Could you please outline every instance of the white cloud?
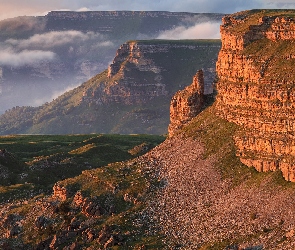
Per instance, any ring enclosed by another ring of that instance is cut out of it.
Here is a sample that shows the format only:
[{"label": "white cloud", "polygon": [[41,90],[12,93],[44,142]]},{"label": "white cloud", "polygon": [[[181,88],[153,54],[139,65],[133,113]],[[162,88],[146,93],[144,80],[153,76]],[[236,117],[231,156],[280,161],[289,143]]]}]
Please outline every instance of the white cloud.
[{"label": "white cloud", "polygon": [[90,11],[90,9],[86,7],[83,7],[78,9],[76,10],[82,12],[85,11]]},{"label": "white cloud", "polygon": [[7,19],[0,22],[0,27],[1,31],[5,31],[9,32],[18,30],[19,29],[23,30],[24,31],[28,31],[33,30],[38,32],[43,30],[44,29],[46,25],[46,21],[41,19],[39,19],[32,17],[26,17],[22,16],[24,17],[19,17],[11,19]]},{"label": "white cloud", "polygon": [[50,51],[32,50],[24,50],[19,52],[15,52],[10,50],[0,50],[0,65],[4,66],[9,66],[18,67],[23,66],[29,64],[37,63],[46,60],[52,61],[56,58],[56,54]]},{"label": "white cloud", "polygon": [[85,33],[78,31],[72,30],[70,31],[54,31],[42,34],[37,34],[27,39],[15,40],[17,39],[10,39],[6,40],[6,43],[16,46],[20,49],[31,48],[46,49],[64,45],[67,44],[84,42],[88,40],[95,39],[99,38],[100,35],[93,32],[89,32]]},{"label": "white cloud", "polygon": [[179,26],[171,30],[164,31],[164,32],[160,34],[157,38],[160,39],[212,39],[219,39],[220,37],[220,30],[219,32],[220,23],[218,22],[207,22],[203,23],[199,23],[191,27],[189,27]]},{"label": "white cloud", "polygon": [[102,41],[102,42],[94,44],[93,48],[108,47],[114,46],[114,43],[111,41]]}]

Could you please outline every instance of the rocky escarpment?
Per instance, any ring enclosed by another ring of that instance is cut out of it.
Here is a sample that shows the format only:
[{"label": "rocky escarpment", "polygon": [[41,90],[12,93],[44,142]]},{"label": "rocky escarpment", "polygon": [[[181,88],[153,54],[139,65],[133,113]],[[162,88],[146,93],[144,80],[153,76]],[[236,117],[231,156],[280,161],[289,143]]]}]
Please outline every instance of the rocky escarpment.
[{"label": "rocky escarpment", "polygon": [[237,153],[243,163],[254,167],[259,171],[274,171],[280,168],[285,179],[295,182],[295,141],[294,135],[295,115],[294,111],[295,101],[295,94],[294,90],[295,76],[293,72],[293,66],[295,62],[294,52],[295,36],[295,24],[294,13],[290,11],[249,11],[223,17],[223,25],[221,26],[222,48],[219,54],[217,65],[217,72],[219,79],[217,86],[218,92],[217,98],[219,113],[228,120],[241,126],[241,131],[234,136],[237,149]]},{"label": "rocky escarpment", "polygon": [[[100,85],[100,87],[95,89],[87,89],[83,94],[83,102],[96,102],[97,104],[116,103],[120,103],[129,105],[146,103],[156,97],[163,97],[169,99],[177,91],[180,86],[188,86],[188,76],[181,76],[180,71],[185,72],[192,71],[188,68],[191,67],[189,62],[190,58],[193,60],[192,56],[199,56],[198,50],[202,50],[203,44],[193,42],[165,41],[130,41],[120,46],[113,61],[108,68],[108,78],[110,84]],[[214,71],[209,64],[203,65],[207,76],[205,79],[206,92],[212,91],[212,81],[214,77]],[[182,60],[182,65],[177,62]],[[211,45],[207,48],[211,50]]]},{"label": "rocky escarpment", "polygon": [[[45,17],[47,20],[49,27],[53,26],[57,23],[63,28],[67,28],[75,24],[75,29],[82,30],[84,31],[90,29],[95,28],[95,30],[103,34],[110,34],[115,37],[120,37],[117,35],[126,35],[127,32],[138,34],[134,38],[141,35],[136,32],[139,27],[142,35],[147,33],[151,33],[155,36],[161,32],[162,26],[165,26],[164,30],[168,30],[180,25],[186,26],[194,22],[204,22],[204,20],[210,20],[219,21],[223,15],[219,13],[201,13],[179,12],[157,11],[50,11]],[[89,21],[91,21],[91,27],[89,27]]]},{"label": "rocky escarpment", "polygon": [[173,136],[176,131],[180,129],[200,112],[203,106],[204,100],[204,80],[203,71],[199,70],[196,74],[193,79],[193,83],[189,86],[184,89],[177,92],[173,97],[171,101],[170,108],[170,123],[168,128],[169,136]]}]

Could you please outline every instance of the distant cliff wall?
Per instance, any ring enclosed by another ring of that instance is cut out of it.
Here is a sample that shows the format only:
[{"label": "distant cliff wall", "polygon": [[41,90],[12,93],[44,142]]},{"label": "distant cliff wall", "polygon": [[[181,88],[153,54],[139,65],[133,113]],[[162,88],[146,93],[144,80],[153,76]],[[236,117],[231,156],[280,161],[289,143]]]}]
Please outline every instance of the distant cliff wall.
[{"label": "distant cliff wall", "polygon": [[[189,42],[169,41],[131,41],[121,45],[117,52],[115,57],[108,68],[108,83],[104,85],[102,83],[99,88],[87,88],[83,95],[82,102],[96,102],[97,104],[120,103],[128,105],[146,103],[157,97],[162,97],[170,99],[177,90],[182,86],[184,87],[188,85],[189,77],[194,66],[189,60],[196,60],[202,50],[210,49],[218,50],[218,43],[205,45],[193,41]],[[215,76],[215,71],[212,67],[214,64],[214,59],[205,65],[204,70],[207,74],[206,75],[204,87],[207,93],[212,91],[212,83]],[[187,74],[183,76],[182,72]]]},{"label": "distant cliff wall", "polygon": [[[126,41],[132,39],[137,39],[142,36],[149,39],[154,38],[163,31],[173,29],[178,26],[182,26],[187,27],[195,25],[195,23],[200,23],[207,21],[219,22],[224,14],[216,13],[199,13],[179,12],[157,11],[77,11],[50,11],[45,17],[49,29],[57,25],[59,25],[61,29],[67,29],[71,28],[76,30],[80,30],[84,32],[88,30],[97,31],[102,34],[106,34],[121,41],[123,37]],[[134,34],[131,37],[130,34]]]},{"label": "distant cliff wall", "polygon": [[221,45],[220,40],[153,40],[139,41],[132,40],[121,45],[118,49],[108,70],[92,78],[73,90],[69,91],[52,101],[36,108],[20,107],[6,111],[0,118],[0,134],[23,133],[53,134],[78,133],[122,133],[129,134],[133,133],[160,134],[166,134],[169,123],[169,107],[171,98],[179,89],[183,89],[191,83],[194,75],[198,69],[203,69],[205,77],[204,82],[205,93],[212,91],[212,83],[215,77],[215,65]]},{"label": "distant cliff wall", "polygon": [[295,76],[294,72],[295,54],[294,46],[295,42],[295,19],[289,17],[287,12],[278,14],[272,13],[257,12],[244,12],[224,17],[221,28],[222,44],[216,67],[219,80],[217,86],[218,93],[217,100],[217,107],[221,116],[241,126],[241,131],[234,137],[237,148],[237,154],[244,164],[255,167],[259,171],[274,171],[280,168],[285,179],[291,181],[295,181],[295,111]]}]

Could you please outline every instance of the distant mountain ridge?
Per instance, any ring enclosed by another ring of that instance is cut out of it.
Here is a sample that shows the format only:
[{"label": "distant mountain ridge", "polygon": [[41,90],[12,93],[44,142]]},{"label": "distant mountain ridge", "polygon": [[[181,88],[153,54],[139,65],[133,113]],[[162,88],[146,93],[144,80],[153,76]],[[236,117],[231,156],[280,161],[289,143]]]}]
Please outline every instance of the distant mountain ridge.
[{"label": "distant mountain ridge", "polygon": [[205,89],[207,93],[212,91],[212,85],[215,75],[215,63],[220,46],[220,40],[152,40],[144,41],[130,41],[120,46],[114,59],[108,70],[97,75],[73,90],[67,92],[54,100],[39,107],[16,107],[5,112],[0,118],[0,134],[9,134],[25,133],[34,134],[60,134],[83,133],[121,133],[126,134],[135,133],[162,134],[166,133],[169,122],[169,106],[171,98],[178,89],[190,85],[197,70],[203,68],[205,75]]},{"label": "distant mountain ridge", "polygon": [[[89,30],[94,31],[98,31],[101,33],[112,33],[113,37],[119,38],[119,35],[123,34],[127,35],[133,32],[134,34],[143,35],[143,34],[156,35],[164,30],[168,30],[176,26],[181,25],[189,27],[196,22],[213,21],[220,21],[220,18],[225,14],[213,13],[201,13],[179,12],[157,11],[88,11],[84,12],[66,11],[50,11],[45,17],[47,20],[47,26],[49,30],[51,26],[56,29],[56,21],[60,25],[59,29],[73,29],[73,24],[75,25],[74,29],[86,31]],[[88,21],[92,21],[91,25],[89,25]]]}]

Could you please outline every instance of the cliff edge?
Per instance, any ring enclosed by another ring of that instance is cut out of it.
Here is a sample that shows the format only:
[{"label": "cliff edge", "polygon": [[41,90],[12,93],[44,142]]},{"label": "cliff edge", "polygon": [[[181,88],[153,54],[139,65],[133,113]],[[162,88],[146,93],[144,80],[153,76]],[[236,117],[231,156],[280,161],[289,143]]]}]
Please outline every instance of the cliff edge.
[{"label": "cliff edge", "polygon": [[234,137],[237,153],[242,163],[261,172],[281,170],[285,179],[294,182],[295,178],[295,146],[294,129],[295,115],[294,111],[295,103],[295,94],[294,90],[295,77],[293,70],[295,59],[295,24],[294,11],[252,10],[225,16],[221,28],[222,47],[218,57],[216,68],[218,77],[217,89],[218,93],[217,100],[218,113],[224,118],[239,125],[241,129]]}]

